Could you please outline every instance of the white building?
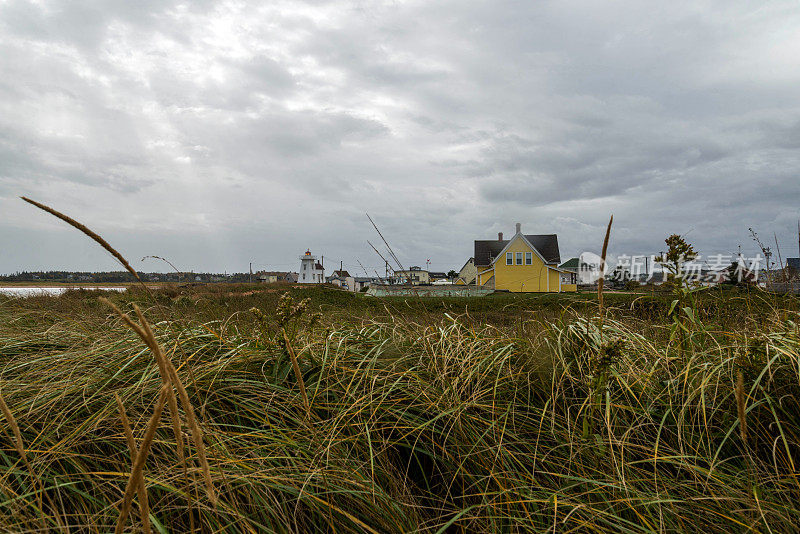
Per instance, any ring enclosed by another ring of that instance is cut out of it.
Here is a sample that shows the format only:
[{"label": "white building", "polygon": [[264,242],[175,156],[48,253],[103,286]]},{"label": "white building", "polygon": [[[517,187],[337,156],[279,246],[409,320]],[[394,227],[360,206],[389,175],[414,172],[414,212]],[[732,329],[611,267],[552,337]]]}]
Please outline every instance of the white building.
[{"label": "white building", "polygon": [[332,275],[327,278],[327,282],[331,284],[342,288],[351,291],[355,291],[355,281],[353,277],[345,270],[335,270]]},{"label": "white building", "polygon": [[322,265],[317,260],[316,256],[312,255],[308,249],[304,255],[300,257],[301,263],[300,271],[298,279],[298,283],[315,284],[321,284],[325,282],[324,269]]}]

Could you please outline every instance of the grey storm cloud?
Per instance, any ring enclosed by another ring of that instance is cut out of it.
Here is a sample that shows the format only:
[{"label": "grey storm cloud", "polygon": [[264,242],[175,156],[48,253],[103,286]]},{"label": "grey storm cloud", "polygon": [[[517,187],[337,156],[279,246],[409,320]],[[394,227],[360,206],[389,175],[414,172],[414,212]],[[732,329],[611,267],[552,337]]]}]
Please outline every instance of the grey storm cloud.
[{"label": "grey storm cloud", "polygon": [[800,12],[794,2],[746,2],[596,3],[585,1],[423,1],[127,2],[0,1],[0,264],[0,272],[46,268],[107,269],[114,264],[69,230],[19,201],[20,194],[34,197],[81,219],[134,259],[156,253],[189,270],[245,270],[251,260],[257,268],[292,269],[306,247],[356,272],[359,260],[373,270],[382,264],[365,242],[379,240],[363,214],[370,211],[404,263],[446,270],[459,267],[471,253],[472,241],[511,231],[518,220],[529,233],[558,232],[563,258],[598,248],[610,213],[614,213],[613,254],[658,252],[667,234],[684,233],[705,254],[728,253],[740,244],[752,250],[748,227],[779,238],[793,252],[800,194],[800,33]]}]

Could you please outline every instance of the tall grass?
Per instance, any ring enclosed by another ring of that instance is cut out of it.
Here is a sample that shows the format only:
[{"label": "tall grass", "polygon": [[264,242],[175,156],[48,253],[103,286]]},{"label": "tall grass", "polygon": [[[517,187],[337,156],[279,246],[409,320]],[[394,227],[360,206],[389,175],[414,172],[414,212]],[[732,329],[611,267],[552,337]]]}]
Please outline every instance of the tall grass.
[{"label": "tall grass", "polygon": [[[695,531],[792,532],[800,519],[800,486],[796,467],[800,426],[800,333],[796,313],[775,309],[739,330],[701,324],[689,328],[704,331],[682,349],[669,336],[669,325],[646,328],[622,308],[609,307],[601,325],[593,308],[494,326],[451,313],[433,319],[406,314],[344,323],[332,312],[313,322],[305,312],[286,320],[275,305],[259,307],[260,314],[228,308],[235,320],[200,321],[178,304],[178,296],[151,331],[182,384],[203,431],[209,476],[219,501],[210,500],[195,446],[188,450],[188,472],[181,465],[172,421],[167,414],[157,417],[142,477],[147,505],[138,493],[126,528],[178,532],[201,526],[205,531],[340,532]],[[115,397],[119,396],[137,444],[143,438],[164,381],[149,349],[117,316],[98,305],[75,322],[56,310],[67,296],[36,304],[5,300],[0,305],[0,392],[8,407],[0,437],[0,524],[4,530],[110,531],[118,522],[134,455]],[[614,357],[605,362],[607,378],[597,394],[598,356],[613,342]],[[582,422],[594,402],[590,438],[583,436]],[[134,295],[109,295],[123,310]],[[87,307],[95,299],[82,294]]]}]

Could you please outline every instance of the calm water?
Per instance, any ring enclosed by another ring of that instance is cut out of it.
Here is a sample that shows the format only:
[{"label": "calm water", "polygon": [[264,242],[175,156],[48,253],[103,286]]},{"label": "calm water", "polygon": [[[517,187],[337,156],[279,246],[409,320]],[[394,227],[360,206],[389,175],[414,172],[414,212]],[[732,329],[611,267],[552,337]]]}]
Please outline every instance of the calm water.
[{"label": "calm water", "polygon": [[5,295],[19,297],[39,296],[44,295],[58,296],[70,289],[102,290],[111,291],[125,291],[126,287],[87,287],[73,286],[67,287],[63,286],[57,287],[25,287],[17,286],[15,287],[0,287],[0,295]]}]

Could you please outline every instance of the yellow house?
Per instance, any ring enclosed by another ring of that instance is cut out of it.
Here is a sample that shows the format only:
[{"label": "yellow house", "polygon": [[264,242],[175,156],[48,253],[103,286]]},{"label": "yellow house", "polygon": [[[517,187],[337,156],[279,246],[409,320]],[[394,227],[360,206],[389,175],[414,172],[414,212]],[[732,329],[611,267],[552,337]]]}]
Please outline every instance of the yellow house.
[{"label": "yellow house", "polygon": [[497,240],[487,240],[475,241],[474,260],[477,269],[476,286],[484,288],[514,292],[573,292],[578,290],[576,284],[564,284],[561,277],[563,269],[559,269],[560,258],[557,235],[553,234],[537,235],[524,235],[521,231],[521,224],[517,222],[515,235],[509,240],[503,240],[503,235],[499,232]]},{"label": "yellow house", "polygon": [[430,276],[428,271],[424,270],[417,266],[413,266],[408,270],[399,270],[394,272],[396,278],[402,283],[406,283],[411,285],[430,284]]}]

